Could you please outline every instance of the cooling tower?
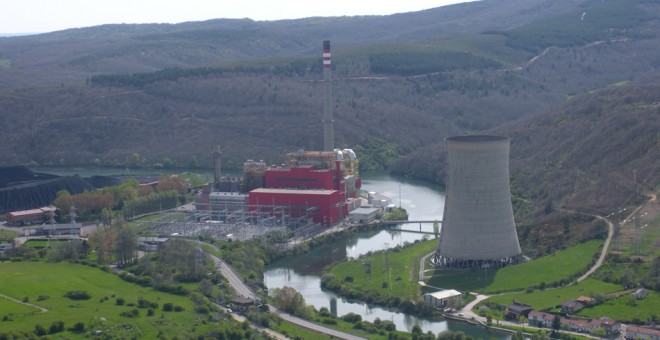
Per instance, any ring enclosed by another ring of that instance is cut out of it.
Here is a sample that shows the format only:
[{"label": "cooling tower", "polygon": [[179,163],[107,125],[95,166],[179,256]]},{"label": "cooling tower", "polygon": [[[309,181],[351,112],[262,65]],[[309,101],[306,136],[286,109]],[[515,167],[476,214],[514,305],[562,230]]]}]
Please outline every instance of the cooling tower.
[{"label": "cooling tower", "polygon": [[502,266],[519,261],[521,257],[521,251],[514,222],[509,183],[509,138],[502,136],[475,135],[453,137],[446,139],[447,163],[446,195],[440,242],[436,257],[437,264],[460,268],[477,267],[486,268]]}]

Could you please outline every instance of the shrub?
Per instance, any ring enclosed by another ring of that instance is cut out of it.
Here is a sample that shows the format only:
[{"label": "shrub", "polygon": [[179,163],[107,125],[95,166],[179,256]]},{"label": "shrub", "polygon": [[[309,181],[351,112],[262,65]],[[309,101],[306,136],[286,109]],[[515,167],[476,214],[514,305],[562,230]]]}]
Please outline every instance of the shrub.
[{"label": "shrub", "polygon": [[61,321],[56,321],[52,323],[49,329],[49,334],[53,334],[58,333],[64,331],[64,323]]},{"label": "shrub", "polygon": [[129,318],[134,318],[139,317],[139,310],[137,309],[133,309],[129,311],[125,311],[119,314],[121,316]]},{"label": "shrub", "polygon": [[351,276],[347,276],[344,278],[344,282],[353,282],[354,280],[355,279]]},{"label": "shrub", "polygon": [[34,333],[38,336],[43,336],[47,334],[47,332],[46,328],[39,324],[38,324],[36,325],[35,326]]},{"label": "shrub", "polygon": [[154,302],[149,301],[141,297],[139,297],[138,300],[138,308],[158,308],[158,304]]},{"label": "shrub", "polygon": [[195,308],[195,312],[199,314],[203,314],[204,315],[209,314],[209,309],[205,306],[200,306]]},{"label": "shrub", "polygon": [[125,299],[120,297],[119,297],[117,298],[116,299],[116,305],[121,306],[125,304]]},{"label": "shrub", "polygon": [[324,318],[322,321],[323,324],[334,325],[338,324],[336,323],[338,322],[334,319],[332,319]]},{"label": "shrub", "polygon": [[162,310],[168,312],[173,311],[173,307],[174,307],[172,303],[165,303],[163,306]]},{"label": "shrub", "polygon": [[76,322],[73,327],[69,329],[71,332],[76,333],[81,333],[85,331],[85,326],[83,322]]},{"label": "shrub", "polygon": [[185,308],[181,306],[174,306],[174,311],[177,312],[181,312],[185,310]]},{"label": "shrub", "polygon": [[64,296],[72,300],[87,300],[91,298],[91,296],[88,292],[84,291],[70,291],[66,293],[65,292]]},{"label": "shrub", "polygon": [[350,312],[350,313],[347,314],[341,317],[342,320],[347,322],[354,323],[361,321],[362,319],[361,315]]}]

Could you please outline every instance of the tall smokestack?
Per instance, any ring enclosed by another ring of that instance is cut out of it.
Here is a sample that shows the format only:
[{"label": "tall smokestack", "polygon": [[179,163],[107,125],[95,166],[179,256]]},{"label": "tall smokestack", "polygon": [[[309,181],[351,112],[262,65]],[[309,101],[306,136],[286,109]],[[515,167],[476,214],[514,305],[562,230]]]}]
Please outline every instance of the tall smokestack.
[{"label": "tall smokestack", "polygon": [[334,124],[332,108],[332,86],[331,63],[331,58],[330,41],[326,39],[323,43],[323,67],[324,89],[324,114],[323,118],[324,136],[324,151],[334,151],[334,137],[333,124]]},{"label": "tall smokestack", "polygon": [[213,154],[214,164],[214,181],[215,185],[219,184],[221,180],[221,155],[222,155],[221,151],[220,146],[217,146],[217,147]]}]

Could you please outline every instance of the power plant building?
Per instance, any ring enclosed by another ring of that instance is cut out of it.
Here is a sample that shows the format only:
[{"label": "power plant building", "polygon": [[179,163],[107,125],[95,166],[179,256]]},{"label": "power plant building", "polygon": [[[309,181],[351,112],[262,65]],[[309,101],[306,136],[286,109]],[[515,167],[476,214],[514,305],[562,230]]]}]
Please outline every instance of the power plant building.
[{"label": "power plant building", "polygon": [[517,235],[513,215],[509,183],[509,138],[504,136],[475,135],[446,138],[447,160],[446,196],[440,242],[435,258],[437,265],[462,268],[478,267],[482,268],[499,267],[520,261],[522,254]]}]

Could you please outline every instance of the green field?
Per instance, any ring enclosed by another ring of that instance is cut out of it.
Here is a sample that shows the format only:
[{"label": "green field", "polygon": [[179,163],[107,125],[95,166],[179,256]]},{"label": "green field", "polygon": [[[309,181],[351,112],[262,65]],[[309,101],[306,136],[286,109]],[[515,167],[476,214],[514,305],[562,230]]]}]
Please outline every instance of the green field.
[{"label": "green field", "polygon": [[8,239],[12,239],[16,237],[20,236],[20,234],[18,231],[6,230],[2,229],[1,231],[0,229],[0,240]]},{"label": "green field", "polygon": [[538,286],[545,282],[546,287],[562,280],[566,280],[578,273],[584,271],[590,264],[594,256],[600,248],[602,241],[592,240],[577,245],[557,253],[517,265],[511,266],[496,270],[458,271],[460,270],[437,269],[426,283],[431,286],[464,291],[479,291],[487,293],[521,290],[529,287]]},{"label": "green field", "polygon": [[586,308],[580,311],[578,315],[595,318],[605,315],[614,319],[625,322],[640,321],[644,322],[651,318],[657,321],[660,316],[660,294],[650,290],[649,293],[643,300],[635,300],[631,299],[629,294],[625,294],[618,298],[606,301],[602,304],[590,308]]},{"label": "green field", "polygon": [[[417,245],[405,248],[399,251],[390,251],[362,257],[358,260],[342,262],[332,267],[330,272],[336,277],[344,281],[346,277],[353,277],[352,285],[366,291],[375,291],[381,294],[400,297],[404,299],[416,301],[419,296],[419,263],[421,258],[435,250],[438,241],[435,239],[421,242]],[[371,269],[367,270],[370,263]],[[386,282],[387,287],[383,288]]]},{"label": "green field", "polygon": [[593,294],[605,295],[619,291],[623,289],[621,285],[606,283],[602,281],[591,279],[587,279],[577,284],[555,289],[548,289],[541,291],[536,291],[529,293],[516,293],[494,296],[485,301],[505,305],[509,305],[514,300],[533,306],[537,310],[544,310],[552,308],[559,305],[566,300],[574,300],[581,296],[589,296]]},{"label": "green field", "polygon": [[[100,330],[115,337],[124,338],[138,337],[147,338],[156,338],[161,331],[169,337],[189,338],[194,334],[204,334],[218,327],[219,323],[229,327],[228,323],[207,322],[209,315],[195,314],[193,302],[188,297],[167,294],[126,282],[113,274],[82,265],[66,263],[20,262],[2,262],[0,266],[0,293],[21,301],[25,301],[46,309],[46,312],[5,298],[0,298],[0,319],[9,319],[0,323],[1,332],[32,332],[38,323],[48,329],[53,322],[62,321],[66,329],[81,321],[88,330]],[[148,310],[136,306],[139,297],[158,304],[153,316],[147,316]],[[92,297],[87,300],[72,300],[62,295],[73,290],[87,291]],[[166,312],[161,309],[166,302],[185,309],[180,312]],[[119,314],[137,309],[139,316],[130,318]],[[117,297],[125,300],[125,305],[116,305]],[[66,330],[63,334],[70,338],[77,335]]]}]

